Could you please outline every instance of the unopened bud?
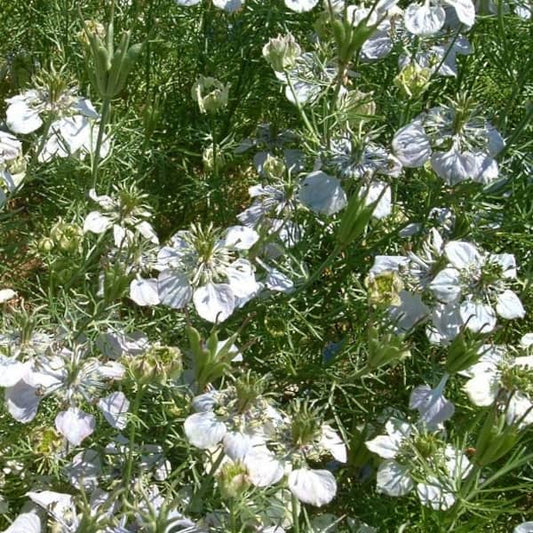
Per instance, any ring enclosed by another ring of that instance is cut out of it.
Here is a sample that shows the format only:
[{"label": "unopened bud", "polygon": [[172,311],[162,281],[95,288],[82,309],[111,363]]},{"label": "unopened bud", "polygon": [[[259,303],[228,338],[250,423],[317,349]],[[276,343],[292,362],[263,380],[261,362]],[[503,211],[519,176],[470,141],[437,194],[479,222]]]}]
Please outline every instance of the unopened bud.
[{"label": "unopened bud", "polygon": [[266,159],[263,165],[263,171],[266,176],[272,179],[278,178],[282,178],[286,172],[286,168],[285,164],[283,160],[277,157],[268,154]]},{"label": "unopened bud", "polygon": [[520,437],[520,432],[517,426],[506,424],[506,417],[504,413],[498,413],[493,409],[487,416],[478,436],[474,457],[474,461],[482,467],[497,461],[509,452],[515,445]]},{"label": "unopened bud", "polygon": [[291,34],[285,35],[278,35],[278,37],[270,39],[268,43],[263,46],[263,55],[265,58],[275,71],[279,72],[283,72],[294,67],[296,60],[301,54],[301,48]]},{"label": "unopened bud", "polygon": [[249,487],[250,483],[248,479],[248,472],[245,466],[238,462],[228,462],[222,466],[217,476],[220,490],[223,497],[229,499],[235,498]]},{"label": "unopened bud", "polygon": [[39,252],[43,253],[47,253],[53,250],[54,246],[55,246],[54,242],[51,238],[47,237],[43,237],[38,241],[37,246]]},{"label": "unopened bud", "polygon": [[465,370],[475,364],[479,360],[480,356],[481,341],[476,339],[464,328],[453,340],[449,346],[448,351],[445,368],[450,375]]},{"label": "unopened bud", "polygon": [[211,77],[200,76],[192,88],[192,97],[198,104],[201,113],[215,113],[227,106],[229,95],[230,84],[224,84],[215,78]]},{"label": "unopened bud", "polygon": [[369,331],[368,350],[367,367],[374,369],[393,363],[411,356],[410,350],[406,347],[402,336],[391,332],[386,333],[380,336],[377,328],[371,327]]},{"label": "unopened bud", "polygon": [[431,70],[425,67],[421,67],[418,63],[412,62],[400,71],[394,80],[395,85],[409,98],[418,98],[425,90],[428,86],[431,76]]},{"label": "unopened bud", "polygon": [[175,379],[181,373],[183,366],[182,355],[180,350],[176,347],[168,346],[154,345],[144,354],[140,357],[130,357],[129,366],[136,380],[140,383],[144,383],[165,384],[168,380]]}]

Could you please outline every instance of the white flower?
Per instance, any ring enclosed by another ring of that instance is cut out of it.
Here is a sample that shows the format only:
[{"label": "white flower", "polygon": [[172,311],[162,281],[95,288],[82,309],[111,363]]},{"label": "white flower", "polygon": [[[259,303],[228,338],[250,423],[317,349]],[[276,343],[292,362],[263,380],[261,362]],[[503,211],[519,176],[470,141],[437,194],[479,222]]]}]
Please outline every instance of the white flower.
[{"label": "white flower", "polygon": [[[408,424],[392,418],[386,425],[387,435],[383,435],[366,442],[367,448],[385,459],[379,466],[377,476],[377,487],[379,491],[391,496],[402,496],[408,494],[416,487],[417,493],[422,504],[436,509],[445,510],[454,504],[457,490],[457,480],[466,478],[471,469],[471,465],[463,453],[448,445],[436,448],[432,445],[434,441],[432,437],[421,434]],[[426,447],[426,439],[430,446],[429,451]],[[412,475],[416,471],[416,480]],[[421,473],[426,478],[421,479]]]},{"label": "white flower", "polygon": [[428,429],[437,429],[445,421],[451,418],[456,410],[453,403],[446,399],[443,394],[449,375],[445,374],[435,389],[431,389],[429,386],[425,385],[418,386],[411,392],[409,406],[412,409],[417,409],[420,414],[420,420],[427,425]]},{"label": "white flower", "polygon": [[512,357],[504,346],[495,346],[485,345],[480,348],[479,352],[481,356],[478,362],[463,372],[469,378],[464,387],[469,398],[475,405],[484,407],[494,404],[497,400],[507,407],[506,420],[508,424],[517,423],[521,428],[533,423],[533,356]]},{"label": "white flower", "polygon": [[[6,123],[13,132],[21,134],[28,134],[40,129],[44,122],[41,115],[46,115],[54,119],[45,133],[47,137],[42,150],[38,155],[38,161],[47,162],[56,156],[61,157],[77,154],[82,157],[95,151],[99,127],[99,116],[89,100],[76,95],[76,89],[66,89],[58,94],[53,94],[46,88],[39,88],[30,90],[6,100],[8,104],[6,112]],[[107,154],[110,148],[110,141],[108,136],[104,136],[104,141],[101,148],[103,156]]]},{"label": "white flower", "polygon": [[313,470],[306,468],[302,468],[291,471],[288,477],[288,485],[291,492],[302,502],[318,507],[325,505],[331,502],[335,496],[337,489],[337,485],[334,477],[332,473],[326,470]]},{"label": "white flower", "polygon": [[[35,416],[42,398],[53,394],[59,396],[70,407],[65,411],[61,411],[56,418],[56,428],[74,445],[78,445],[85,438],[93,432],[95,425],[95,418],[77,408],[76,403],[81,400],[89,402],[102,390],[104,381],[122,378],[125,370],[123,366],[116,362],[103,363],[95,358],[85,358],[85,352],[80,346],[73,351],[64,348],[56,354],[43,354],[34,361],[25,363],[25,372],[17,383],[6,390],[6,400],[9,411],[16,420],[25,423],[30,422]],[[105,401],[101,406],[107,419],[111,419],[108,410],[109,406]]]},{"label": "white flower", "polygon": [[328,175],[321,171],[316,171],[307,175],[301,183],[298,197],[301,202],[313,211],[320,214],[332,215],[343,209],[347,204],[347,197],[337,178]]},{"label": "white flower", "polygon": [[498,178],[498,166],[494,157],[504,148],[504,141],[492,125],[469,110],[470,103],[463,97],[453,107],[447,106],[436,107],[420,115],[412,122],[398,131],[393,140],[394,153],[405,167],[420,167],[429,160],[433,169],[447,184],[452,185],[470,179],[477,182],[486,184]]},{"label": "white flower", "polygon": [[436,298],[444,303],[450,303],[457,302],[461,318],[464,325],[473,331],[492,331],[496,324],[496,314],[506,319],[523,318],[525,311],[517,295],[512,291],[506,288],[508,280],[516,279],[516,265],[514,256],[510,254],[490,254],[479,250],[474,244],[461,241],[449,241],[444,248],[449,265],[437,274],[429,286]]},{"label": "white flower", "polygon": [[431,0],[427,0],[423,5],[414,3],[410,4],[405,11],[404,18],[404,22],[408,31],[418,36],[426,36],[435,34],[444,26],[446,15],[445,11],[442,5],[448,5],[454,8],[460,22],[469,28],[475,23],[475,8],[472,0]]},{"label": "white flower", "polygon": [[259,238],[258,234],[252,229],[244,226],[235,226],[228,229],[222,237],[211,226],[205,229],[193,226],[190,231],[181,231],[172,237],[170,244],[160,250],[156,267],[161,272],[158,278],[158,293],[161,303],[176,309],[183,308],[192,300],[199,315],[210,322],[221,322],[227,319],[237,307],[242,306],[258,292],[261,286],[256,282],[253,266],[248,260],[238,256],[239,252],[245,251],[252,247]]},{"label": "white flower", "polygon": [[293,104],[297,102],[301,105],[311,104],[317,100],[317,99],[327,86],[333,82],[337,74],[337,69],[332,66],[324,66],[316,53],[306,52],[296,59],[295,67],[285,73],[274,72],[276,76],[282,83],[286,84],[285,93],[286,98]]},{"label": "white flower", "polygon": [[290,9],[299,13],[306,12],[311,10],[318,4],[319,0],[285,0],[285,5]]},{"label": "white flower", "polygon": [[89,212],[84,222],[83,231],[98,234],[106,233],[109,229],[113,229],[114,243],[117,248],[126,247],[134,241],[135,237],[142,238],[153,244],[158,244],[159,240],[151,224],[147,221],[152,215],[151,210],[144,202],[146,196],[133,189],[129,189],[125,187],[114,187],[116,198],[106,195],[98,196],[94,189],[89,190],[89,197],[98,204],[101,210]]},{"label": "white flower", "polygon": [[376,174],[380,174],[395,177],[399,176],[402,170],[402,166],[398,159],[381,146],[367,139],[358,139],[345,135],[332,140],[331,147],[332,152],[331,163],[339,172],[341,177],[358,179],[372,177]]}]

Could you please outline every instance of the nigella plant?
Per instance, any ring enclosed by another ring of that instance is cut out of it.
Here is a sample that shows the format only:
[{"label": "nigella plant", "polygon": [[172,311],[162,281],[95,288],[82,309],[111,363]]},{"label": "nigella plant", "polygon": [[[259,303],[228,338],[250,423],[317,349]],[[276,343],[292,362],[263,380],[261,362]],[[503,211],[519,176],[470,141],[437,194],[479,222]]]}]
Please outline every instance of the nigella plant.
[{"label": "nigella plant", "polygon": [[448,261],[448,265],[438,273],[428,286],[440,302],[448,304],[452,303],[457,306],[463,324],[472,331],[490,332],[496,327],[497,315],[505,319],[516,319],[525,317],[525,311],[518,295],[508,287],[517,276],[516,261],[513,254],[492,254],[479,249],[475,244],[461,241],[451,241],[444,246],[445,257]]},{"label": "nigella plant", "polygon": [[416,426],[392,417],[385,425],[386,434],[378,436],[366,442],[367,449],[384,459],[379,466],[377,476],[377,490],[389,496],[401,497],[415,489],[422,504],[437,510],[447,510],[455,504],[457,491],[461,480],[467,477],[473,467],[467,457],[459,450],[444,442],[439,434],[419,430]]},{"label": "nigella plant", "polygon": [[252,247],[260,237],[253,229],[243,226],[233,226],[223,232],[210,225],[206,227],[192,225],[190,230],[180,231],[173,236],[168,244],[160,249],[154,269],[160,272],[157,279],[137,279],[132,282],[130,288],[130,298],[140,305],[159,303],[177,309],[184,308],[192,300],[199,316],[210,322],[221,322],[227,319],[235,309],[242,306],[259,292],[260,287],[255,278],[255,272],[252,263],[241,255]]},{"label": "nigella plant", "polygon": [[471,104],[467,97],[461,97],[457,102],[432,108],[427,112],[421,114],[395,134],[392,145],[395,154],[405,167],[418,168],[430,161],[433,171],[450,186],[466,180],[471,180],[479,183],[486,184],[498,178],[499,172],[496,156],[504,147],[504,142],[500,134],[491,124],[471,110]]},{"label": "nigella plant", "polygon": [[[52,69],[50,72],[45,72],[35,80],[37,88],[28,90],[23,93],[7,99],[6,123],[10,130],[18,134],[30,134],[43,128],[42,137],[39,143],[38,161],[47,162],[56,157],[66,157],[74,154],[83,157],[94,152],[99,130],[99,121],[100,117],[89,100],[78,95],[77,89],[69,86],[61,74]],[[110,148],[110,139],[106,136],[102,148],[103,154],[108,155]]]},{"label": "nigella plant", "polygon": [[[520,355],[516,358],[511,347],[500,345],[484,345],[479,350],[480,357],[478,362],[461,373],[469,378],[464,387],[469,398],[475,405],[484,407],[499,403],[505,411],[507,424],[516,424],[522,428],[533,424],[533,355]],[[522,341],[522,350],[527,353],[526,336]]]},{"label": "nigella plant", "polygon": [[[29,344],[27,340],[18,350],[14,357],[1,356],[0,360],[10,378],[3,380],[2,385],[6,387],[6,405],[9,412],[17,421],[25,423],[31,422],[35,417],[42,399],[52,395],[60,399],[65,409],[59,412],[55,419],[56,429],[73,445],[78,445],[95,430],[96,422],[95,417],[79,408],[81,402],[89,403],[100,400],[98,404],[108,422],[115,428],[123,428],[125,424],[125,415],[130,404],[122,392],[117,392],[104,397],[107,382],[122,379],[125,369],[120,363],[113,361],[102,362],[98,358],[89,356],[87,346],[76,344],[69,348],[57,339],[36,333],[31,337],[30,342],[33,347],[28,353]],[[25,361],[19,359],[24,354],[33,356]]]}]

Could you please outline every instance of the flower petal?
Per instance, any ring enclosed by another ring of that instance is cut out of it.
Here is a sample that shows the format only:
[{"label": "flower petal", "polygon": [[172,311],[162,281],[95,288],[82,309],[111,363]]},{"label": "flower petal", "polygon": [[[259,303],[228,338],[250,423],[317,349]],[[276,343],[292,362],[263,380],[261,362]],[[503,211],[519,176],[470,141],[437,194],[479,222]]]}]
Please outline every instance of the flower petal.
[{"label": "flower petal", "polygon": [[344,208],[347,203],[347,197],[337,178],[330,176],[321,171],[316,171],[311,173],[302,181],[298,197],[301,202],[314,212],[322,214],[331,215],[336,213]]},{"label": "flower petal", "polygon": [[184,428],[186,436],[190,443],[200,449],[208,449],[214,447],[224,438],[227,430],[225,424],[219,421],[213,412],[206,412],[195,413],[187,417],[184,423]]},{"label": "flower petal", "polygon": [[133,280],[130,284],[130,289],[129,296],[132,301],[141,306],[154,306],[160,303],[158,288],[158,280],[153,278],[151,279],[144,279],[140,278]]},{"label": "flower petal", "polygon": [[191,299],[193,292],[189,282],[188,278],[185,274],[172,270],[165,270],[158,276],[158,290],[160,301],[163,304],[175,309],[179,309],[185,307]]},{"label": "flower petal", "polygon": [[409,493],[414,487],[414,483],[410,475],[408,467],[400,464],[393,460],[386,460],[379,466],[377,476],[377,490],[390,496],[403,496]]},{"label": "flower petal", "polygon": [[224,321],[232,314],[235,307],[235,297],[232,288],[227,284],[220,284],[208,283],[207,285],[200,287],[194,291],[193,300],[196,309],[200,317],[212,323],[218,322],[219,323]]},{"label": "flower petal", "polygon": [[95,417],[82,411],[76,407],[71,407],[66,411],[62,411],[56,416],[55,423],[56,428],[72,445],[77,446],[87,437],[93,433],[95,428]]},{"label": "flower petal", "polygon": [[394,153],[399,160],[405,167],[413,168],[421,167],[430,157],[431,153],[431,147],[429,139],[424,130],[420,122],[416,121],[400,129],[394,136],[392,143]]},{"label": "flower petal", "polygon": [[499,316],[506,319],[510,319],[523,318],[525,315],[525,310],[518,296],[512,290],[505,290],[503,293],[499,294],[497,298],[496,311]]},{"label": "flower petal", "polygon": [[334,477],[332,473],[326,470],[314,470],[302,468],[291,471],[288,477],[288,486],[291,492],[301,501],[305,503],[320,507],[331,502],[335,496],[337,489],[337,485]]},{"label": "flower petal", "polygon": [[98,405],[108,423],[114,428],[122,430],[127,426],[127,414],[129,409],[130,403],[123,392],[115,392],[99,400]]},{"label": "flower petal", "polygon": [[404,18],[405,28],[411,33],[415,35],[422,36],[432,35],[438,32],[443,27],[446,17],[445,10],[439,6],[430,6],[429,4],[419,5],[414,3],[409,5],[405,11]]}]

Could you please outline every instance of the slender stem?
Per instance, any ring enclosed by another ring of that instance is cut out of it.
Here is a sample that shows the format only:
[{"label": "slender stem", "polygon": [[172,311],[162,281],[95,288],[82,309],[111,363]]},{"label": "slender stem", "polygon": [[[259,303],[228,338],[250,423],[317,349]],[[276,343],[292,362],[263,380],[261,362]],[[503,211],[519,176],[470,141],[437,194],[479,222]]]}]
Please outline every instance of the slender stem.
[{"label": "slender stem", "polygon": [[103,102],[102,110],[97,139],[93,162],[92,174],[93,180],[93,188],[96,188],[97,181],[98,175],[98,169],[100,161],[100,155],[101,149],[103,142],[104,132],[109,118],[111,107],[111,101],[109,98],[105,98]]},{"label": "slender stem", "polygon": [[291,502],[291,506],[293,522],[293,532],[296,533],[300,533],[299,513],[298,512],[299,505],[297,497],[293,494],[292,495]]},{"label": "slender stem", "polygon": [[314,128],[311,124],[297,97],[296,91],[288,73],[289,72],[285,72],[285,77],[294,98],[294,102],[303,121],[307,129],[311,135],[314,141],[320,141],[316,133]]},{"label": "slender stem", "polygon": [[[128,494],[132,475],[134,456],[134,452],[136,429],[136,425],[130,420],[129,443],[129,449],[124,481],[125,488],[126,490],[124,494]],[[137,416],[142,398],[144,394],[145,389],[143,384],[140,384],[137,389],[132,410],[132,415]]]}]

